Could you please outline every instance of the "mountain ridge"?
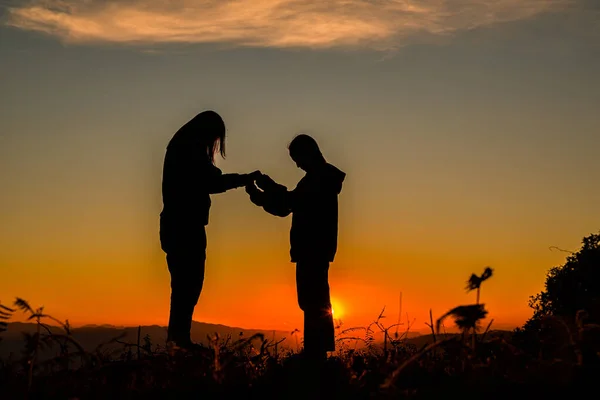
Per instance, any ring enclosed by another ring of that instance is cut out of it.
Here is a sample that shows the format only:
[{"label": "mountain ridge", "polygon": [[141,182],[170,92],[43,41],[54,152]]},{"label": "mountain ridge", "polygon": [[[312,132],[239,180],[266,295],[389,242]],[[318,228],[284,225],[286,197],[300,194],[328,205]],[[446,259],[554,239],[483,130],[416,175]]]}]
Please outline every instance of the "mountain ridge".
[{"label": "mountain ridge", "polygon": [[[145,344],[145,337],[149,336],[152,345],[165,345],[167,333],[167,326],[149,325],[121,327],[107,324],[101,325],[87,325],[71,329],[72,337],[87,351],[93,351],[101,347],[106,350],[111,351],[123,350],[128,344],[135,346],[138,342],[138,329],[140,345]],[[230,338],[230,342],[242,338],[249,338],[256,334],[262,334],[267,340],[280,342],[279,348],[296,350],[301,342],[301,333],[294,333],[289,331],[258,329],[247,329],[219,324],[215,324],[193,321],[191,335],[193,341],[208,345],[216,333],[220,339]],[[12,322],[7,324],[7,331],[0,333],[0,358],[4,358],[21,353],[25,347],[24,335],[31,335],[38,331],[36,323],[26,322]],[[433,334],[421,334],[417,332],[403,332],[407,339],[407,343],[414,345],[419,348],[433,342]],[[40,353],[40,359],[48,359],[56,356],[58,348],[47,348]],[[501,330],[492,330],[488,333],[488,337],[504,337],[511,334],[511,331]],[[376,332],[372,335],[376,346],[383,343],[383,332]],[[52,333],[64,334],[64,330],[59,325],[46,325]],[[351,339],[343,343],[351,342],[353,346],[363,347],[364,343]],[[455,336],[456,333],[441,334],[436,336],[441,337]],[[114,338],[118,338],[120,342],[115,342]]]}]

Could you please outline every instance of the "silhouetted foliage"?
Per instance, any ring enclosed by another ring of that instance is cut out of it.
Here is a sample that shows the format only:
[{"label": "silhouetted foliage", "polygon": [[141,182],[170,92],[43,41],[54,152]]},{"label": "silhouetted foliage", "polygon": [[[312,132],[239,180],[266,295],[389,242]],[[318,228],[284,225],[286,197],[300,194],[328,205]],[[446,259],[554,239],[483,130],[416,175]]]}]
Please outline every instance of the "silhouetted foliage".
[{"label": "silhouetted foliage", "polygon": [[[15,311],[14,309],[5,306],[1,304],[0,305],[0,333],[6,331],[7,327],[7,322],[12,316]],[[1,336],[0,338],[0,342],[2,340]]]},{"label": "silhouetted foliage", "polygon": [[[564,370],[571,371],[571,365],[555,367],[550,364],[541,366],[524,363],[517,349],[499,335],[484,341],[486,334],[479,336],[477,348],[468,346],[463,335],[441,334],[438,341],[434,335],[419,349],[400,336],[392,338],[388,333],[393,326],[384,326],[381,321],[385,318],[382,311],[375,321],[366,328],[364,341],[371,344],[361,351],[346,345],[317,368],[300,354],[276,351],[278,342],[270,341],[259,335],[238,338],[211,336],[209,346],[193,352],[179,351],[152,344],[149,337],[138,335],[138,344],[122,342],[117,337],[114,342],[124,344],[121,353],[109,354],[96,350],[69,353],[84,356],[79,368],[71,368],[63,362],[66,356],[61,350],[55,358],[42,362],[32,362],[34,353],[40,346],[61,343],[65,335],[70,337],[71,331],[45,330],[44,320],[54,320],[50,315],[38,313],[23,300],[19,300],[20,309],[33,315],[41,332],[23,336],[26,342],[22,360],[0,361],[0,387],[5,398],[151,398],[155,399],[200,397],[208,399],[229,397],[270,399],[275,398],[319,398],[316,391],[321,391],[322,398],[361,399],[434,398],[441,395],[493,399],[517,393],[555,394],[563,390],[573,394],[569,385],[574,381]],[[482,304],[455,307],[443,316],[454,316],[458,327],[471,330],[486,314]],[[374,327],[388,339],[383,349],[373,343]],[[354,337],[344,337],[343,332],[337,332],[340,344],[360,340]],[[349,328],[345,333],[356,332],[360,328]],[[407,333],[410,327],[407,316]]]},{"label": "silhouetted foliage", "polygon": [[455,325],[465,333],[472,329],[476,329],[478,323],[481,319],[485,318],[488,313],[483,304],[477,304],[473,305],[464,305],[453,308],[445,314],[438,320],[436,329],[439,334],[440,325],[444,318],[451,316],[455,319]]},{"label": "silhouetted foliage", "polygon": [[581,248],[567,257],[566,261],[563,265],[552,268],[547,273],[544,290],[530,298],[529,306],[533,309],[534,313],[531,319],[526,322],[524,326],[515,331],[515,338],[522,347],[533,353],[538,353],[543,350],[544,341],[550,340],[547,333],[551,326],[557,324],[568,330],[568,336],[573,331],[588,325],[592,326],[600,323],[600,234],[592,234],[583,238]]},{"label": "silhouetted foliage", "polygon": [[466,290],[469,292],[473,290],[477,291],[476,303],[479,304],[481,287],[482,283],[486,280],[492,277],[493,273],[493,269],[490,267],[486,267],[482,275],[478,277],[476,274],[472,274],[468,281],[467,280],[467,285]]},{"label": "silhouetted foliage", "polygon": [[564,265],[550,269],[547,276],[544,290],[531,298],[530,305],[534,310],[534,318],[539,318],[546,315],[551,315],[574,319],[576,314],[580,310],[586,310],[589,314],[590,321],[597,322],[600,314],[600,234],[593,234],[583,239],[581,249],[568,257]]}]

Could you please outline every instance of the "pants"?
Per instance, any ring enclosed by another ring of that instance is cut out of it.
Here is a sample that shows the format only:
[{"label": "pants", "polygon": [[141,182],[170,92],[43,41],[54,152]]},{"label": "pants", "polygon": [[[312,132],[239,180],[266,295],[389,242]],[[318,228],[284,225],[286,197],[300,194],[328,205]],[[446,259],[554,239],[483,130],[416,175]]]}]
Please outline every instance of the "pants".
[{"label": "pants", "polygon": [[180,346],[185,346],[191,344],[191,328],[193,312],[202,291],[205,271],[206,251],[206,234],[203,228],[199,236],[194,238],[193,246],[188,239],[185,246],[174,246],[167,251],[166,259],[171,278],[170,316],[169,320],[167,341],[173,341]]},{"label": "pants", "polygon": [[328,281],[329,261],[307,261],[305,262],[298,262],[296,266],[296,279],[298,300],[299,306],[304,313],[304,350],[307,355],[320,357],[325,356],[327,351],[335,351],[335,338],[333,318],[331,312],[330,291]]}]

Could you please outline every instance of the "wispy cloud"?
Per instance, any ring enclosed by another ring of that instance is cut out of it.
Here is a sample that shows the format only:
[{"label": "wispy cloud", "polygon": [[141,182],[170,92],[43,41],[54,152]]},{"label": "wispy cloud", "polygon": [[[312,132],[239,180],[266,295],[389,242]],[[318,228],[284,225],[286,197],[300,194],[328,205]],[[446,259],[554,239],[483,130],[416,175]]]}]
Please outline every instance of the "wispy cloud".
[{"label": "wispy cloud", "polygon": [[23,5],[8,8],[7,24],[21,29],[37,31],[56,36],[67,43],[112,43],[135,44],[182,43],[227,43],[244,46],[321,48],[362,46],[384,50],[399,46],[418,34],[447,35],[474,28],[529,18],[544,12],[559,10],[569,4],[572,0],[171,0],[32,0]]}]

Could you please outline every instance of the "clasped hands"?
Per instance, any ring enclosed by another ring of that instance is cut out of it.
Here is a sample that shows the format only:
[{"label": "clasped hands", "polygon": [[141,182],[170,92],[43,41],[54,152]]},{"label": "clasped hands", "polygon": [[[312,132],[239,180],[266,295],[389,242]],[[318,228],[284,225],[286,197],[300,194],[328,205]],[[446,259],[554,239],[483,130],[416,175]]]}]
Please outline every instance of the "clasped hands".
[{"label": "clasped hands", "polygon": [[251,194],[252,190],[256,190],[256,186],[263,191],[267,189],[270,186],[276,185],[275,181],[267,175],[262,173],[262,172],[257,170],[247,175],[247,179],[245,187],[247,193]]}]

